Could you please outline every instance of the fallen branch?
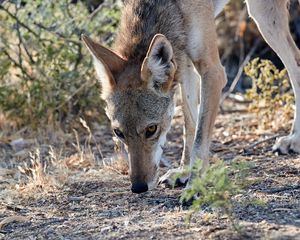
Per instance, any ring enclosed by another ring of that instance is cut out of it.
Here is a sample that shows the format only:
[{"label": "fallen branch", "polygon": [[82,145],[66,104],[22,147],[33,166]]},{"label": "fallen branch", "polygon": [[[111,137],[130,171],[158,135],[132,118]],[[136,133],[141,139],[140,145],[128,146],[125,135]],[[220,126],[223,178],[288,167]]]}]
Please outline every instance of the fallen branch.
[{"label": "fallen branch", "polygon": [[282,134],[278,134],[276,135],[275,135],[271,137],[258,141],[250,145],[246,148],[243,150],[247,151],[257,146],[257,145],[261,145],[260,144],[268,142],[273,140],[277,138],[278,137],[280,137],[284,135]]}]

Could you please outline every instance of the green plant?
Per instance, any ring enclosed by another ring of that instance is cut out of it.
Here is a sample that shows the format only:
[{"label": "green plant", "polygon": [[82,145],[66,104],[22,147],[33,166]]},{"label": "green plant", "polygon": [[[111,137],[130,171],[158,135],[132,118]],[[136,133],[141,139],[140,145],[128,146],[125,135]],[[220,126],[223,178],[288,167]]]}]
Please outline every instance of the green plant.
[{"label": "green plant", "polygon": [[30,124],[34,126],[39,126],[43,123],[65,122],[78,115],[88,116],[92,115],[99,116],[99,103],[101,103],[98,84],[95,77],[91,57],[85,55],[86,51],[81,42],[80,37],[83,33],[89,35],[102,36],[102,40],[106,45],[110,45],[113,38],[113,34],[119,21],[119,5],[113,0],[106,0],[97,11],[90,14],[83,3],[72,4],[68,1],[36,1],[16,0],[14,1],[5,1],[0,6],[0,108],[2,112],[9,120],[13,121],[19,126]]},{"label": "green plant", "polygon": [[249,107],[249,111],[256,113],[260,127],[264,129],[268,128],[272,128],[276,130],[280,127],[284,127],[288,121],[292,118],[294,110],[294,97],[292,93],[291,86],[287,78],[287,72],[285,69],[281,71],[278,70],[270,60],[260,60],[256,58],[245,67],[245,72],[252,80],[253,84],[251,89],[247,90],[246,94],[246,98],[252,102]]},{"label": "green plant", "polygon": [[189,221],[193,214],[201,209],[203,206],[208,207],[216,208],[220,210],[220,212],[227,215],[231,221],[235,229],[238,230],[238,226],[235,222],[232,211],[233,206],[232,202],[232,198],[241,191],[245,184],[246,179],[249,168],[248,164],[244,162],[236,162],[228,166],[223,161],[219,160],[208,167],[203,174],[201,171],[202,163],[199,159],[189,171],[193,176],[191,184],[184,190],[180,200],[182,202],[188,202],[192,201],[191,211],[187,219]]}]

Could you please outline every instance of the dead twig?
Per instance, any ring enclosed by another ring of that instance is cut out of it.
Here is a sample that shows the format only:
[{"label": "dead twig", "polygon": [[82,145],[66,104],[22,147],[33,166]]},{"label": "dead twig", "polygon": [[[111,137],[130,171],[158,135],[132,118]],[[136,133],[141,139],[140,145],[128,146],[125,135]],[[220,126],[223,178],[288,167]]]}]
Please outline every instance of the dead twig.
[{"label": "dead twig", "polygon": [[300,189],[300,184],[296,184],[298,185],[290,186],[284,186],[279,188],[267,189],[269,190],[264,190],[261,192],[268,193],[277,193],[287,191],[295,190]]},{"label": "dead twig", "polygon": [[241,77],[244,70],[244,68],[249,61],[252,56],[256,50],[260,42],[260,39],[256,40],[252,48],[240,66],[238,72],[231,85],[228,91],[224,93],[222,97],[221,98],[220,105],[222,110],[222,106],[225,99],[232,93]]},{"label": "dead twig", "polygon": [[257,146],[257,145],[261,145],[260,144],[268,142],[273,140],[277,138],[278,137],[280,137],[284,135],[282,134],[279,134],[272,136],[268,138],[258,141],[250,145],[246,148],[245,147],[245,151],[247,151]]},{"label": "dead twig", "polygon": [[37,33],[21,21],[20,21],[18,17],[17,17],[7,9],[5,8],[1,5],[0,6],[0,10],[3,10],[5,12],[12,18],[21,26],[27,30],[31,33],[37,38],[39,37]]},{"label": "dead twig", "polygon": [[33,57],[29,51],[24,41],[23,42],[23,38],[22,38],[19,24],[17,22],[16,27],[17,34],[19,41],[19,45],[18,43],[19,51],[19,55],[21,55],[21,47],[22,45],[28,57],[31,64],[33,64],[36,62],[33,59]]},{"label": "dead twig", "polygon": [[111,5],[106,1],[105,1],[97,7],[88,17],[88,18],[91,22],[93,19],[97,14],[99,12],[105,7],[107,7]]},{"label": "dead twig", "polygon": [[7,225],[14,222],[25,222],[29,221],[28,217],[23,216],[19,216],[15,215],[17,216],[12,216],[4,218],[0,223],[0,229],[2,229]]},{"label": "dead twig", "polygon": [[13,64],[21,70],[22,74],[26,76],[28,79],[33,80],[33,79],[24,67],[23,65],[22,65],[12,57],[11,56],[5,49],[1,49],[8,59],[12,62],[13,62]]}]

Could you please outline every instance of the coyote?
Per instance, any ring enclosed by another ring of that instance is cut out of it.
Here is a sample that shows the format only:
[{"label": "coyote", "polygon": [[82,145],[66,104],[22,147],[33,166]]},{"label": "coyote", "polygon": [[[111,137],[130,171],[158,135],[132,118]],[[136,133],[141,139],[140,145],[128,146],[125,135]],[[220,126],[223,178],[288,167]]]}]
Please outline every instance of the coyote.
[{"label": "coyote", "polygon": [[[220,61],[214,19],[226,4],[228,0],[126,0],[124,6],[119,31],[116,38],[114,51],[108,49],[95,42],[86,36],[81,37],[93,57],[96,71],[102,86],[102,97],[106,103],[106,112],[116,136],[125,144],[129,157],[130,177],[132,185],[131,190],[135,193],[141,193],[154,188],[158,182],[159,163],[163,152],[162,147],[166,139],[166,135],[170,128],[173,115],[174,103],[173,97],[176,85],[180,86],[183,103],[184,123],[184,146],[180,168],[171,170],[160,179],[167,184],[172,175],[181,170],[184,165],[193,165],[195,159],[202,159],[204,168],[208,165],[210,141],[222,91],[227,81],[224,69]],[[300,154],[300,52],[292,38],[288,25],[288,0],[246,0],[248,11],[257,24],[263,37],[279,56],[287,68],[293,87],[296,98],[296,109],[294,123],[290,135],[280,138],[274,146],[274,151],[286,154],[292,151]],[[177,183],[190,183],[191,176],[178,179]]]}]

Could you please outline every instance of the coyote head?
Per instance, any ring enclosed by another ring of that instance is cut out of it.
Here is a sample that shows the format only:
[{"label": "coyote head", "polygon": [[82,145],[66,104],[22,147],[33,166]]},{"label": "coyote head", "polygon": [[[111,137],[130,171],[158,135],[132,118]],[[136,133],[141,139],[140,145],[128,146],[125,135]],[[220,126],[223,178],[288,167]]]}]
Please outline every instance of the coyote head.
[{"label": "coyote head", "polygon": [[148,50],[140,49],[145,52],[145,57],[141,62],[137,59],[126,59],[110,50],[96,43],[84,35],[82,39],[92,55],[94,59],[94,63],[97,74],[102,86],[102,97],[106,102],[106,113],[111,122],[112,128],[116,136],[125,144],[129,155],[130,177],[132,185],[132,191],[135,193],[141,193],[146,191],[155,187],[158,179],[158,170],[164,142],[172,120],[174,107],[172,86],[176,70],[176,65],[171,44],[163,35],[157,33],[152,40]]}]

